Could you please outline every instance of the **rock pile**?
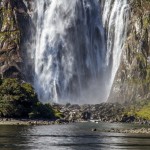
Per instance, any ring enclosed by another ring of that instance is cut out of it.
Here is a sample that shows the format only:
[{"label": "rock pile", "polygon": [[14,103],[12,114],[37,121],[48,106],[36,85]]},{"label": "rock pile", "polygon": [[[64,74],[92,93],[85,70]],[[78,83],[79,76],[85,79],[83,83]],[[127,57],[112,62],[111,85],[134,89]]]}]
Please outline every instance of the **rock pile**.
[{"label": "rock pile", "polygon": [[61,110],[60,111],[63,115],[65,120],[67,120],[71,122],[76,122],[92,120],[104,121],[111,122],[118,122],[122,120],[122,118],[124,110],[123,106],[117,103],[100,103],[102,104],[88,105],[89,104],[81,105],[73,105],[69,104],[63,105],[53,104],[52,107],[57,110]]}]

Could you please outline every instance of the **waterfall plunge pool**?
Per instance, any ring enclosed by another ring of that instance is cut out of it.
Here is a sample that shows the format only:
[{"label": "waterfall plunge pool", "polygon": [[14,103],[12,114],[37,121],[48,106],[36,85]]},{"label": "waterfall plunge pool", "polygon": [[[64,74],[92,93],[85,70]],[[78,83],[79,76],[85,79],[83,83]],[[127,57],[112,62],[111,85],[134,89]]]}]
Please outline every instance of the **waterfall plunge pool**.
[{"label": "waterfall plunge pool", "polygon": [[[87,122],[89,123],[77,123],[65,125],[61,125],[39,126],[0,126],[0,149],[3,150],[59,150],[111,150],[116,149],[114,150],[127,149],[125,150],[131,149],[133,150],[150,149],[150,145],[149,141],[150,139],[150,135],[146,134],[147,135],[141,134],[132,134],[112,133],[108,133],[100,132],[101,129],[101,131],[112,128],[117,129],[115,128],[128,129],[139,128],[142,126],[132,124],[104,123],[91,123]],[[95,128],[99,130],[100,131],[92,132],[91,128]]]}]

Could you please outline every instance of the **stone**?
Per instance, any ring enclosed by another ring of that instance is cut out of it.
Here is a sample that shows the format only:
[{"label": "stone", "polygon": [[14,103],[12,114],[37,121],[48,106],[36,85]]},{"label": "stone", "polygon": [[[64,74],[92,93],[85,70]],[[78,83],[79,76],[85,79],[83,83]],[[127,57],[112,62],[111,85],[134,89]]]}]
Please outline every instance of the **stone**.
[{"label": "stone", "polygon": [[130,116],[124,115],[122,118],[121,122],[123,122],[130,123],[135,121],[135,117],[134,116]]},{"label": "stone", "polygon": [[93,128],[92,131],[97,131],[97,129],[95,128]]}]

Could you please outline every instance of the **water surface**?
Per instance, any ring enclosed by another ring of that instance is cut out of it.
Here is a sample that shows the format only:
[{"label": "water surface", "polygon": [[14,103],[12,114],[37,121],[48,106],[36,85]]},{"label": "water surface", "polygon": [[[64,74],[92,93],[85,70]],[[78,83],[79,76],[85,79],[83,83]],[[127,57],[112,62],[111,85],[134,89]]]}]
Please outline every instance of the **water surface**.
[{"label": "water surface", "polygon": [[[128,129],[141,127],[137,125],[122,124],[118,124],[98,123],[100,124],[92,123],[74,123],[76,124],[61,125],[39,126],[0,126],[0,150],[114,150],[112,149],[118,150],[122,149],[129,150],[127,149],[138,150],[146,149],[149,150],[150,148],[150,135],[138,134],[131,134],[111,133],[107,133],[101,132],[105,129],[116,128],[126,128]],[[99,130],[95,132],[90,131],[92,128],[96,128]]]}]

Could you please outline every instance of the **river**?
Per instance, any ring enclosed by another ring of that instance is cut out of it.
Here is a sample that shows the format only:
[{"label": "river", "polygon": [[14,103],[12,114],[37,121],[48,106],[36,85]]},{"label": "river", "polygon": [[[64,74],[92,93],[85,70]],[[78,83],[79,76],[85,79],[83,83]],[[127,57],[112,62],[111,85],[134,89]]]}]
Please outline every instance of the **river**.
[{"label": "river", "polygon": [[[138,150],[146,149],[149,150],[150,148],[150,135],[134,134],[109,133],[107,133],[101,132],[105,129],[116,128],[136,128],[140,127],[139,125],[123,124],[97,123],[99,124],[93,123],[73,123],[75,124],[61,125],[38,126],[0,126],[0,150],[114,150],[112,149],[118,150],[122,149],[129,150],[127,149]],[[92,128],[96,128],[97,130],[96,132],[92,132]]]}]

